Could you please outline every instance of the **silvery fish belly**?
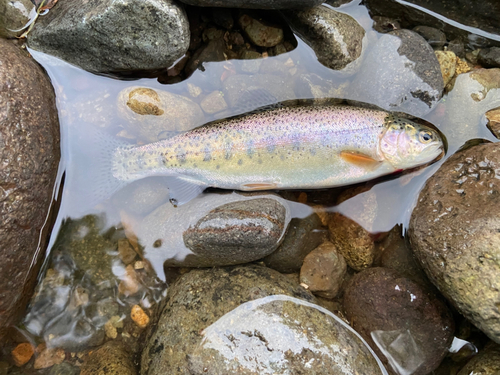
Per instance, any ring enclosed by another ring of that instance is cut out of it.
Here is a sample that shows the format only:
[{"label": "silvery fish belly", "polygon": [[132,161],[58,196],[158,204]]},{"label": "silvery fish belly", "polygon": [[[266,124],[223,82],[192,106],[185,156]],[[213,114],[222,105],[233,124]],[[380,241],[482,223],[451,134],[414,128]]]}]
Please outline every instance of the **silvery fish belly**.
[{"label": "silvery fish belly", "polygon": [[432,162],[443,153],[443,143],[438,133],[430,128],[382,111],[346,106],[324,106],[280,108],[209,124],[166,140],[134,148],[120,148],[115,151],[113,159],[113,176],[120,181],[129,181],[156,175],[173,176],[172,189],[179,194],[195,194],[207,187],[214,187],[247,191],[274,189],[308,189],[334,187],[362,182],[388,174]]}]

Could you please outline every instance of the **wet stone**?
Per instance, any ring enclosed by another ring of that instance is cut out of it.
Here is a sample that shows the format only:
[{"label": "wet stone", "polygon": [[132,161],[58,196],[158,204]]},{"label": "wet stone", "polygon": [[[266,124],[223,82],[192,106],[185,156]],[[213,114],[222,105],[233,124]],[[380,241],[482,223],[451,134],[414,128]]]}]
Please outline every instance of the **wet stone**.
[{"label": "wet stone", "polygon": [[382,374],[372,355],[368,353],[366,348],[352,332],[332,314],[311,304],[315,299],[310,293],[283,275],[265,267],[252,265],[191,271],[180,278],[170,287],[157,324],[151,326],[149,340],[142,353],[141,373],[153,375],[167,374],[208,374],[212,375],[247,374],[295,374],[304,373],[327,374],[345,374],[349,373]]},{"label": "wet stone", "polygon": [[37,347],[37,354],[35,359],[34,368],[37,369],[43,369],[51,367],[56,364],[59,364],[63,362],[65,358],[65,353],[63,349],[55,348],[49,348],[45,347],[45,344],[42,344]]},{"label": "wet stone", "polygon": [[489,48],[481,49],[481,50],[477,56],[479,64],[486,68],[500,68],[500,47],[493,47]]},{"label": "wet stone", "polygon": [[[60,58],[91,72],[116,73],[132,71],[166,69],[187,52],[190,38],[189,26],[186,14],[182,7],[172,1],[145,0],[115,1],[109,0],[101,1],[94,0],[83,2],[76,0],[67,0],[58,4],[46,15],[39,18],[28,38],[28,45],[34,49]],[[138,37],[143,42],[137,43]]]},{"label": "wet stone", "polygon": [[244,60],[241,64],[240,68],[243,72],[252,74],[258,72],[262,63],[262,56],[260,53],[253,51],[245,50],[240,54],[240,58]]},{"label": "wet stone", "polygon": [[402,29],[383,34],[364,59],[363,64],[364,69],[360,69],[349,89],[349,98],[364,102],[371,103],[390,111],[401,111],[417,116],[422,116],[430,111],[434,105],[438,102],[442,95],[444,84],[439,63],[430,45],[418,34],[409,30]]},{"label": "wet stone", "polygon": [[[59,136],[59,124],[54,91],[50,81],[42,68],[25,52],[9,40],[0,39],[0,160],[0,254],[0,342],[4,327],[16,323],[20,312],[25,306],[32,293],[48,240],[48,230],[51,225],[46,221],[52,199],[60,155]],[[12,5],[10,1],[1,3]]]},{"label": "wet stone", "polygon": [[464,58],[465,56],[465,49],[464,42],[459,38],[458,38],[449,42],[446,48],[447,52],[448,51],[454,52],[457,57]]},{"label": "wet stone", "polygon": [[[291,23],[292,27],[315,52],[319,62],[329,68],[336,70],[342,70],[355,61],[361,56],[362,48],[362,42],[365,35],[365,31],[354,18],[346,14],[338,12],[326,6],[319,6],[298,11],[291,11],[285,12],[285,16]],[[354,73],[355,66],[352,66],[345,72]]]},{"label": "wet stone", "polygon": [[31,343],[20,343],[22,344],[18,344],[11,354],[14,362],[16,366],[20,367],[29,362],[34,353],[34,349]]},{"label": "wet stone", "polygon": [[467,363],[465,367],[463,367],[457,375],[469,375],[473,374],[480,375],[495,375],[500,373],[500,345],[490,345],[481,351]]},{"label": "wet stone", "polygon": [[[261,258],[274,251],[282,240],[286,230],[287,208],[274,199],[259,198],[246,201],[230,203],[218,207],[210,212],[198,221],[195,225],[184,231],[183,236],[185,245],[194,252],[195,256],[201,258],[195,262],[197,266],[229,265],[243,263]],[[183,266],[187,266],[186,261]]]},{"label": "wet stone", "polygon": [[496,138],[500,139],[500,108],[496,108],[486,112],[485,116],[487,121],[487,126],[490,131],[494,134]]},{"label": "wet stone", "polygon": [[402,276],[395,271],[383,268],[370,268],[355,275],[348,283],[344,292],[344,306],[347,318],[352,323],[352,327],[366,340],[384,362],[397,374],[405,373],[419,375],[424,375],[429,373],[437,367],[448,352],[448,348],[453,339],[454,325],[451,313],[442,301],[413,281]]},{"label": "wet stone", "polygon": [[413,27],[413,31],[417,33],[423,37],[430,45],[433,49],[438,50],[442,50],[447,40],[446,35],[440,30],[432,27],[426,26],[418,26],[414,28]]},{"label": "wet stone", "polygon": [[290,9],[295,8],[310,7],[321,4],[322,0],[250,0],[243,2],[240,0],[182,0],[184,3],[195,6],[206,7],[240,8],[251,9]]},{"label": "wet stone", "polygon": [[278,44],[283,41],[284,36],[283,31],[280,27],[268,24],[265,22],[257,19],[247,14],[244,14],[239,17],[239,24],[251,42],[257,46],[264,47],[272,47]]},{"label": "wet stone", "polygon": [[300,271],[300,282],[308,286],[308,289],[314,294],[321,297],[330,299],[336,297],[341,287],[347,270],[347,266],[343,257],[337,250],[333,244],[329,242],[325,242],[306,256]]},{"label": "wet stone", "polygon": [[455,74],[457,56],[453,52],[449,51],[435,51],[436,56],[439,62],[444,83],[445,87]]},{"label": "wet stone", "polygon": [[[16,37],[21,35],[25,31],[24,27],[28,24],[30,17],[33,17],[36,11],[33,3],[29,0],[19,0],[15,1],[0,1],[0,36],[9,37]],[[18,31],[11,31],[13,30],[20,30]]]},{"label": "wet stone", "polygon": [[378,16],[373,16],[372,18],[374,22],[373,27],[373,29],[381,33],[386,33],[395,30],[400,29],[401,27],[398,21],[394,19],[388,17]]},{"label": "wet stone", "polygon": [[500,165],[500,146],[496,143],[473,146],[450,157],[428,181],[420,194],[409,224],[409,233],[412,250],[430,279],[461,313],[493,340],[500,343],[500,296],[497,291],[500,287],[500,234],[498,230],[500,223],[498,213],[500,209],[500,181],[499,177]]},{"label": "wet stone", "polygon": [[295,218],[291,220],[288,230],[282,243],[277,250],[263,259],[264,263],[269,267],[274,269],[282,273],[291,273],[300,270],[305,257],[308,254],[322,243],[326,235],[326,232],[317,214],[313,214],[303,219]]},{"label": "wet stone", "polygon": [[189,130],[204,123],[204,114],[198,105],[188,98],[161,90],[141,87],[136,86],[132,86],[121,91],[118,97],[118,105],[119,115],[127,121],[124,125],[131,133],[136,133],[142,141],[154,142],[165,138],[165,134],[169,132],[176,132]]},{"label": "wet stone", "polygon": [[81,373],[79,368],[70,364],[66,362],[62,362],[64,363],[54,365],[50,370],[51,371],[47,374],[50,375],[78,375]]},{"label": "wet stone", "polygon": [[214,91],[209,94],[201,101],[200,105],[204,112],[210,114],[217,113],[226,109],[228,106],[221,91]]},{"label": "wet stone", "polygon": [[372,237],[368,231],[358,224],[340,213],[330,213],[328,220],[328,225],[330,236],[330,240],[335,246],[350,267],[358,271],[370,267],[373,263],[375,256],[375,245]]},{"label": "wet stone", "polygon": [[98,349],[90,352],[88,356],[81,367],[80,375],[99,375],[103,374],[110,375],[135,375],[137,372],[131,356],[126,347],[121,343],[114,340],[108,342]]},{"label": "wet stone", "polygon": [[121,210],[125,210],[132,214],[144,215],[149,213],[159,206],[168,201],[169,197],[168,180],[161,177],[153,177],[151,178],[146,178],[131,182],[131,183],[114,195],[112,199],[113,205]]}]

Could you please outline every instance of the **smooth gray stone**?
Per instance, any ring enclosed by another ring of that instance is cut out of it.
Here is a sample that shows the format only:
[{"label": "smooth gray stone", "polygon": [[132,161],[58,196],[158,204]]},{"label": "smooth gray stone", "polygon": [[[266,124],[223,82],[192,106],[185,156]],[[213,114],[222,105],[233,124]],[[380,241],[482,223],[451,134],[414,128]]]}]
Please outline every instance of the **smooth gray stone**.
[{"label": "smooth gray stone", "polygon": [[190,5],[204,7],[240,8],[247,9],[291,9],[311,7],[321,4],[323,0],[250,0],[246,1],[234,0],[180,0],[183,2]]}]

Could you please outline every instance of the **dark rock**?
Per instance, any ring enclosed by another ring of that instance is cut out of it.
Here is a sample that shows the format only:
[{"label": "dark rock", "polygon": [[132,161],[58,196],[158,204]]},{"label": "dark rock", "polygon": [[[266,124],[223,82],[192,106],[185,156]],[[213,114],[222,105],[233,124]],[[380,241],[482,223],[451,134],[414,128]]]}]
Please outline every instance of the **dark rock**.
[{"label": "dark rock", "polygon": [[[259,259],[275,250],[283,238],[287,227],[287,208],[274,199],[262,198],[230,203],[222,205],[211,211],[199,220],[195,225],[188,228],[183,234],[184,244],[200,259],[196,261],[196,265],[201,267],[204,262],[207,266],[240,264]],[[189,266],[189,262],[183,262],[183,266]]]},{"label": "dark rock", "polygon": [[63,362],[63,363],[52,366],[48,375],[77,375],[81,374],[80,369],[77,367],[70,364],[66,362]]},{"label": "dark rock", "polygon": [[176,208],[170,203],[163,204],[144,219],[136,232],[140,242],[144,247],[144,255],[152,264],[158,275],[162,275],[164,261],[166,266],[207,267],[246,263],[259,259],[274,251],[281,241],[290,220],[290,213],[286,201],[272,194],[265,194],[246,196],[235,193],[231,194],[204,194]]},{"label": "dark rock", "polygon": [[347,266],[345,260],[332,243],[326,241],[306,256],[300,271],[300,282],[308,286],[308,290],[321,297],[330,299],[336,297],[342,285],[347,270]]},{"label": "dark rock", "polygon": [[316,301],[312,295],[285,276],[268,268],[252,265],[191,271],[180,278],[170,287],[157,324],[151,326],[148,342],[142,353],[141,373],[153,375],[166,374],[204,374],[215,375],[272,373],[277,374],[345,374],[354,372],[368,374],[382,374],[372,355],[347,326],[332,314],[309,303]]},{"label": "dark rock", "polygon": [[38,20],[28,39],[28,45],[32,48],[60,58],[91,72],[104,73],[116,73],[132,71],[165,69],[187,52],[190,38],[188,20],[183,8],[170,0],[133,0],[129,1],[121,0],[91,0],[84,2],[77,0],[60,1],[48,14]]},{"label": "dark rock", "polygon": [[459,38],[456,38],[448,43],[447,48],[447,50],[453,52],[457,56],[461,58],[465,58],[465,49],[463,41]]},{"label": "dark rock", "polygon": [[31,295],[47,243],[51,220],[47,222],[58,166],[60,153],[59,142],[59,126],[54,91],[48,78],[38,64],[11,42],[0,38],[0,150],[1,157],[0,170],[0,270],[0,337],[3,328],[15,322]]},{"label": "dark rock", "polygon": [[[490,43],[500,44],[498,26],[500,22],[500,3],[496,0],[487,0],[479,2],[472,2],[468,0],[409,0],[404,3],[397,0],[365,0],[364,3],[369,10],[371,16],[384,16],[400,20],[402,28],[412,28],[418,25],[423,25],[433,27],[442,31],[451,39],[459,37],[469,41],[472,46],[484,47]],[[460,24],[473,27],[487,32],[479,35],[475,34],[469,37],[470,33],[459,26],[458,27],[446,22],[446,18]],[[494,34],[490,39],[486,33]]]},{"label": "dark rock", "polygon": [[304,219],[299,219],[295,218],[291,220],[287,233],[282,243],[277,250],[263,259],[264,263],[269,267],[274,269],[282,273],[291,273],[300,270],[305,256],[321,244],[326,235],[325,231],[317,214],[313,214]]},{"label": "dark rock", "polygon": [[254,45],[264,47],[273,47],[282,42],[284,37],[283,29],[278,26],[269,24],[268,22],[258,19],[247,14],[242,14],[239,18],[239,23],[244,32]]},{"label": "dark rock", "polygon": [[442,50],[447,40],[445,35],[442,31],[437,29],[433,27],[425,26],[417,26],[412,30],[420,35],[430,44],[433,49],[438,50]]},{"label": "dark rock", "polygon": [[35,10],[34,4],[29,0],[19,0],[17,1],[0,1],[0,36],[11,37],[16,37],[21,35],[26,30],[25,27],[28,23],[30,19],[30,13],[33,17]]},{"label": "dark rock", "polygon": [[405,112],[417,116],[421,116],[427,113],[440,100],[444,87],[439,63],[433,50],[425,40],[418,34],[409,30],[400,29],[390,32],[381,36],[377,43],[364,59],[363,67],[357,75],[350,90],[349,96],[357,100],[374,104],[387,110]]},{"label": "dark rock", "polygon": [[212,16],[215,23],[220,26],[228,30],[232,29],[234,25],[234,20],[230,9],[222,8],[214,8],[212,11]]},{"label": "dark rock", "polygon": [[500,144],[485,144],[469,148],[450,157],[427,182],[420,195],[409,224],[409,231],[412,248],[430,279],[438,288],[457,308],[468,319],[496,342],[500,342],[500,312],[498,308],[500,301],[500,265],[497,261],[500,257],[500,234],[498,230],[500,223],[498,213],[500,209],[500,182],[499,178],[500,164]]},{"label": "dark rock", "polygon": [[130,354],[125,346],[117,341],[113,340],[108,342],[98,349],[90,352],[81,367],[80,375],[98,375],[102,374],[111,375],[133,375],[138,374]]},{"label": "dark rock", "polygon": [[493,47],[489,48],[481,49],[477,57],[478,61],[478,63],[484,67],[489,68],[500,68],[500,47]]},{"label": "dark rock", "polygon": [[[365,35],[365,31],[354,18],[346,14],[338,12],[326,6],[319,6],[298,11],[289,11],[284,13],[293,28],[300,36],[315,52],[319,62],[332,69],[339,70],[345,69],[347,66],[355,61],[361,56],[362,48],[362,42]],[[350,69],[356,69],[352,66],[347,71],[351,73]]]},{"label": "dark rock", "polygon": [[183,3],[199,7],[214,7],[233,8],[256,9],[292,9],[297,8],[310,7],[321,4],[323,0],[251,0],[243,2],[239,0],[182,0]]},{"label": "dark rock", "polygon": [[395,30],[400,29],[401,27],[398,21],[387,17],[379,16],[373,16],[373,20],[374,22],[372,27],[377,31],[382,33],[386,33]]},{"label": "dark rock", "polygon": [[219,39],[213,39],[208,42],[208,44],[200,46],[193,54],[187,63],[185,69],[186,76],[190,76],[195,70],[199,69],[203,71],[206,69],[204,63],[210,62],[225,61],[226,45],[223,39],[221,38]]},{"label": "dark rock", "polygon": [[465,367],[463,367],[457,375],[469,375],[473,374],[480,375],[495,375],[500,373],[500,346],[496,345],[491,345],[483,350],[469,361]]},{"label": "dark rock", "polygon": [[344,307],[348,320],[352,322],[352,326],[370,345],[384,362],[390,365],[396,374],[404,373],[418,375],[428,374],[438,366],[447,353],[453,338],[454,324],[451,314],[444,303],[411,280],[401,276],[396,271],[383,268],[370,268],[355,275],[348,283],[344,292]]}]

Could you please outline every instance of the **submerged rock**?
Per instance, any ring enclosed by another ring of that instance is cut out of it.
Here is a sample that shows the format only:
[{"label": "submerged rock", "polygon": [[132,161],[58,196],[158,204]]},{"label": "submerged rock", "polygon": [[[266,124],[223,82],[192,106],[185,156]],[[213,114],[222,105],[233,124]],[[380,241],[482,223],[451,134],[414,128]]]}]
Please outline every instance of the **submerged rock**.
[{"label": "submerged rock", "polygon": [[249,9],[289,9],[306,7],[310,7],[321,4],[323,0],[250,0],[242,2],[241,0],[181,0],[185,3],[193,6],[206,7],[240,8]]},{"label": "submerged rock", "polygon": [[[411,0],[407,2],[402,2],[398,0],[365,0],[364,3],[367,7],[371,16],[386,16],[400,20],[402,28],[411,28],[418,25],[429,26],[444,31],[450,39],[461,37],[468,41],[473,46],[483,46],[492,42],[498,44],[498,24],[500,24],[500,3],[496,0],[484,0],[480,2],[472,2],[468,0]],[[470,30],[467,26],[485,31],[480,33],[480,35],[474,34],[474,30]],[[490,39],[488,33],[494,34]]]},{"label": "submerged rock", "polygon": [[32,48],[55,56],[91,72],[104,73],[115,73],[145,70],[165,69],[188,51],[190,37],[188,20],[183,8],[171,0],[92,0],[84,2],[77,0],[65,0],[53,7],[47,15],[40,17],[28,38],[28,45]]},{"label": "submerged rock", "polygon": [[191,271],[180,278],[170,287],[157,324],[152,326],[148,342],[142,353],[141,374],[157,375],[164,374],[207,374],[212,375],[237,374],[295,374],[304,373],[327,374],[382,374],[379,365],[365,345],[348,326],[326,310],[310,303],[316,301],[311,294],[280,273],[264,267],[254,265]]},{"label": "submerged rock", "polygon": [[291,273],[300,270],[305,257],[314,249],[322,243],[326,235],[326,231],[322,226],[321,222],[317,214],[314,213],[306,218],[302,219],[295,218],[291,220],[289,227],[283,242],[278,249],[263,259],[264,263],[269,267],[274,269],[282,273]]},{"label": "submerged rock", "polygon": [[54,92],[49,79],[39,65],[10,41],[0,38],[0,224],[0,337],[3,328],[15,322],[31,295],[48,240],[48,232],[50,221],[46,222],[51,204],[60,155],[59,140],[59,125]]},{"label": "submerged rock", "polygon": [[347,318],[351,322],[353,327],[371,346],[383,361],[391,367],[396,374],[404,374],[425,375],[436,369],[447,353],[453,338],[454,324],[451,313],[443,302],[411,280],[401,276],[396,271],[383,268],[370,268],[355,275],[348,283],[344,292],[344,306]]},{"label": "submerged rock", "polygon": [[363,67],[357,75],[352,85],[349,89],[349,98],[374,104],[389,111],[401,111],[417,116],[421,116],[429,112],[441,97],[444,88],[444,84],[439,63],[430,45],[419,35],[412,31],[402,29],[383,34],[375,45],[366,56],[363,62]]},{"label": "submerged rock", "polygon": [[136,133],[141,140],[148,142],[155,142],[162,139],[168,138],[168,135],[177,132],[189,130],[204,123],[204,114],[198,104],[183,96],[170,93],[166,91],[144,87],[132,86],[121,91],[118,96],[118,108],[120,116],[128,121],[124,124],[131,133]]},{"label": "submerged rock", "polygon": [[498,292],[500,288],[500,237],[499,229],[500,193],[500,146],[496,143],[475,146],[451,156],[427,182],[419,197],[418,202],[412,214],[409,226],[409,232],[412,248],[430,279],[438,288],[457,308],[461,313],[493,340],[500,343],[500,296]]},{"label": "submerged rock", "polygon": [[113,340],[108,342],[101,347],[89,353],[81,367],[80,375],[98,375],[102,374],[111,375],[133,375],[137,374],[137,371],[131,357],[131,356],[124,344]]},{"label": "submerged rock", "polygon": [[442,31],[437,29],[433,27],[425,26],[418,26],[412,29],[424,38],[433,48],[437,50],[441,50],[444,46],[447,40],[446,35]]},{"label": "submerged rock", "polygon": [[492,48],[481,49],[477,57],[478,59],[478,63],[487,68],[500,68],[500,47],[490,47]]},{"label": "submerged rock", "polygon": [[496,108],[487,112],[485,115],[487,122],[487,126],[490,131],[494,134],[496,138],[500,139],[500,108]]},{"label": "submerged rock", "polygon": [[137,233],[140,242],[144,247],[144,255],[151,263],[159,275],[163,274],[163,263],[167,266],[202,267],[220,266],[246,263],[262,258],[275,250],[282,240],[290,220],[290,210],[286,201],[276,195],[264,194],[246,196],[234,193],[230,194],[204,194],[176,208],[170,202],[162,205],[146,217],[139,226]]},{"label": "submerged rock", "polygon": [[0,36],[11,37],[16,37],[21,35],[26,30],[25,28],[36,13],[35,5],[29,0],[24,0],[10,1],[4,0],[0,2]]},{"label": "submerged rock", "polygon": [[[355,61],[361,56],[363,39],[365,35],[365,31],[354,18],[346,14],[338,12],[326,6],[320,6],[297,11],[289,11],[284,14],[291,24],[293,28],[315,52],[320,63],[332,69],[339,70],[345,69],[350,64]],[[348,68],[348,72],[353,73]]]},{"label": "submerged rock", "polygon": [[283,29],[278,26],[272,25],[246,14],[242,14],[239,19],[239,23],[244,32],[254,45],[264,47],[273,47],[282,42],[284,37]]},{"label": "submerged rock", "polygon": [[478,375],[496,375],[500,373],[500,345],[490,345],[490,346],[481,351],[467,363],[465,367],[463,367],[457,375],[469,375],[473,374]]}]

